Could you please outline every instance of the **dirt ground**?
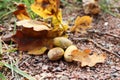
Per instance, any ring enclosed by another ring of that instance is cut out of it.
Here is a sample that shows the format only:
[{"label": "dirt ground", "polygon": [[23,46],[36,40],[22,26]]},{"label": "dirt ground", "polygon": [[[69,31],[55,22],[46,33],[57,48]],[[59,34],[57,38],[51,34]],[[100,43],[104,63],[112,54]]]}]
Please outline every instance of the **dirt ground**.
[{"label": "dirt ground", "polygon": [[[108,51],[103,50],[95,45],[94,43],[87,41],[76,40],[75,38],[90,38],[102,46],[110,51],[120,55],[120,26],[120,19],[109,14],[108,14],[101,12],[99,15],[93,16],[93,21],[92,26],[94,27],[90,30],[96,30],[102,33],[106,32],[112,35],[113,36],[106,34],[101,34],[90,32],[84,35],[72,33],[68,31],[67,34],[69,35],[69,39],[72,40],[75,45],[77,45],[78,48],[83,50],[84,49],[88,48],[92,50],[94,52],[96,52],[100,54],[103,53],[103,54],[107,54],[107,58],[104,64],[97,64],[93,67],[83,67],[83,69],[80,65],[80,63],[75,62],[69,63],[62,59],[58,61],[50,61],[47,56],[47,54],[44,54],[40,56],[36,56],[28,55],[27,52],[22,52],[18,51],[9,53],[4,53],[2,61],[12,61],[22,70],[26,72],[34,77],[38,80],[120,80],[120,56],[119,58],[113,54],[108,52]],[[85,15],[82,9],[76,6],[77,7],[64,7],[63,10],[63,19],[70,22],[70,26],[72,26],[74,22],[73,22],[75,18],[79,15],[80,16]],[[25,79],[16,73],[15,73],[4,67],[1,71],[3,73],[4,73],[8,80],[27,80]],[[13,31],[13,24],[11,23],[5,23],[11,21],[13,21],[10,19],[8,20],[6,20],[2,28],[3,30],[0,34],[0,36],[5,36],[5,35],[9,36],[10,35],[9,33]],[[4,43],[8,46],[11,46],[16,47],[16,44],[9,45],[11,44],[9,43]],[[119,36],[119,37],[114,37],[113,34]]]}]

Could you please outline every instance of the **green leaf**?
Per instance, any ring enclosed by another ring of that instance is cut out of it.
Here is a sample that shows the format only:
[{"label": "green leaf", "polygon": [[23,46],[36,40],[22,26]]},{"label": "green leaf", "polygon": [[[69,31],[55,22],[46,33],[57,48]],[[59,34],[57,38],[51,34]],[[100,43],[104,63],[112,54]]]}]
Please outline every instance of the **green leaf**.
[{"label": "green leaf", "polygon": [[0,80],[7,80],[5,76],[0,72]]},{"label": "green leaf", "polygon": [[4,67],[5,66],[10,69],[11,69],[17,73],[30,80],[36,80],[36,79],[24,72],[18,68],[16,66],[4,63]]}]

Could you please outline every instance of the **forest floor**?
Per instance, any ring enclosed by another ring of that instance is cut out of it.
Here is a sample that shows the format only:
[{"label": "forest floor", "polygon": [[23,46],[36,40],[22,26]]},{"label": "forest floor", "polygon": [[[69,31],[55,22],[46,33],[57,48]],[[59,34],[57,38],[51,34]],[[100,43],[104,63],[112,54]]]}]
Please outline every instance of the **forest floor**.
[{"label": "forest floor", "polygon": [[[92,27],[93,25],[92,29],[89,30],[87,34],[84,35],[72,33],[68,31],[69,39],[72,40],[75,45],[77,45],[78,48],[83,50],[84,49],[88,48],[92,50],[94,52],[107,54],[107,58],[105,62],[106,63],[98,64],[97,64],[93,67],[80,67],[80,63],[74,62],[71,63],[65,62],[64,58],[57,61],[50,61],[47,56],[47,54],[44,54],[40,56],[34,56],[27,54],[27,52],[16,51],[14,52],[3,53],[1,61],[11,62],[15,62],[15,66],[16,64],[21,70],[26,72],[37,79],[38,80],[120,80],[120,57],[116,56],[115,54],[117,54],[120,56],[120,18],[112,16],[112,15],[102,12],[98,15],[92,16],[93,18]],[[74,23],[73,21],[77,16],[81,16],[85,15],[82,8],[78,8],[82,6],[68,6],[70,7],[65,6],[63,9],[63,19],[67,21],[70,21],[70,25],[71,27]],[[15,17],[12,16],[5,20],[3,24],[0,25],[1,30],[0,35],[2,37],[7,37],[7,40],[11,34],[14,30],[14,24]],[[26,80],[21,76],[5,67],[2,67],[2,68],[0,71],[6,76],[8,80]],[[7,48],[11,47],[9,46],[16,47],[16,44],[14,43],[10,44],[10,42],[5,42],[5,46],[4,44],[3,48]],[[79,38],[89,38],[93,40],[95,42],[79,40]],[[104,50],[97,46],[94,42],[98,43],[100,45],[106,49],[108,50]],[[93,31],[98,31],[98,33],[96,32]],[[103,34],[106,33],[108,34]]]}]

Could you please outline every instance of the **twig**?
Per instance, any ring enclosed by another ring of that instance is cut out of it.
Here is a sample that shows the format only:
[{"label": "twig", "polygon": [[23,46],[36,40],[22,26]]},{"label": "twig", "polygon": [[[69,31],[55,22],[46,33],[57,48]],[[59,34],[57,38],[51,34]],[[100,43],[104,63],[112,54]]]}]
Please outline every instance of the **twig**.
[{"label": "twig", "polygon": [[18,65],[21,66],[31,58],[33,56],[31,56],[27,58]]},{"label": "twig", "polygon": [[9,48],[3,40],[1,40],[1,41],[7,50],[9,49]]},{"label": "twig", "polygon": [[102,35],[106,35],[111,36],[117,38],[119,38],[120,40],[120,36],[106,32],[101,32],[97,30],[89,30],[86,32],[92,33],[96,33]]},{"label": "twig", "polygon": [[92,39],[86,38],[72,38],[75,40],[83,40],[91,42],[99,48],[106,51],[106,52],[111,53],[118,57],[119,59],[120,57],[120,55],[119,55],[116,53],[112,51],[110,51],[110,50],[105,48],[96,42]]}]

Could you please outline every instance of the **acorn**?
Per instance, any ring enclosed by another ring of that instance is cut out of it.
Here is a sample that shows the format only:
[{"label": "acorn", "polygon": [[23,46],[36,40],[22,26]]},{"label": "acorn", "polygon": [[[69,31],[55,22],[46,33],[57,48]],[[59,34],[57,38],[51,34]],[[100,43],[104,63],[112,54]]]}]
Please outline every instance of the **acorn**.
[{"label": "acorn", "polygon": [[55,46],[60,47],[64,49],[65,49],[71,45],[73,44],[73,42],[65,37],[58,37],[54,38],[54,41],[53,42]]},{"label": "acorn", "polygon": [[64,57],[65,61],[70,62],[74,61],[72,59],[72,54],[71,56],[72,51],[79,49],[74,45],[72,45],[70,46],[65,50]]},{"label": "acorn", "polygon": [[64,54],[64,50],[62,48],[58,47],[54,48],[53,48],[49,50],[48,54],[48,58],[51,60],[56,61],[54,60],[59,60],[61,57],[62,59],[62,57]]}]

